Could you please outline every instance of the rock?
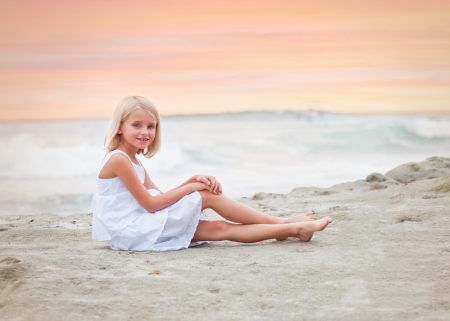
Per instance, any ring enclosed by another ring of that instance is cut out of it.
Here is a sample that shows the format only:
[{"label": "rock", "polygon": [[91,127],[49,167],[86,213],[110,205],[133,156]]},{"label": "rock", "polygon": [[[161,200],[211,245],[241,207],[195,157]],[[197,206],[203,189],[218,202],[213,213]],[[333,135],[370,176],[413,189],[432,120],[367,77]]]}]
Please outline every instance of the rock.
[{"label": "rock", "polygon": [[438,180],[436,186],[431,189],[432,191],[440,193],[449,193],[450,191],[450,175],[447,175],[447,176]]},{"label": "rock", "polygon": [[275,198],[285,196],[282,194],[270,193],[258,192],[260,193],[256,193],[251,199],[252,200],[262,200],[268,198]]},{"label": "rock", "polygon": [[371,191],[375,190],[379,190],[388,188],[388,185],[381,184],[377,183],[373,184],[370,188]]},{"label": "rock", "polygon": [[250,199],[255,200],[262,200],[268,197],[268,194],[266,193],[261,192],[257,193]]},{"label": "rock", "polygon": [[443,177],[450,174],[450,158],[440,157],[431,157],[424,161],[419,163],[414,162],[401,165],[393,169],[384,175],[385,177],[393,179],[401,183],[406,184],[411,183],[415,181],[438,178]]},{"label": "rock", "polygon": [[366,182],[382,182],[386,181],[386,177],[380,173],[376,173],[374,172],[366,177]]}]

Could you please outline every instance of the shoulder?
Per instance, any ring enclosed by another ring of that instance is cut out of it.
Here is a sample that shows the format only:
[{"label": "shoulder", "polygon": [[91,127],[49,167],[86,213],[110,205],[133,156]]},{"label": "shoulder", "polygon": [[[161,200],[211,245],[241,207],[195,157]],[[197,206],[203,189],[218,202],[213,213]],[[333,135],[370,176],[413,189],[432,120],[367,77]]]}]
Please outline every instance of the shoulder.
[{"label": "shoulder", "polygon": [[109,159],[104,166],[104,169],[108,170],[113,170],[113,172],[115,172],[125,170],[129,170],[133,168],[131,162],[127,156],[122,153],[113,153],[115,154],[111,155]]},{"label": "shoulder", "polygon": [[131,163],[127,156],[121,153],[116,152],[111,155],[106,155],[107,159],[105,160],[103,165],[97,178],[105,179],[112,178],[123,175],[130,175],[133,170]]},{"label": "shoulder", "polygon": [[110,156],[109,162],[118,163],[130,163],[131,165],[131,162],[127,156],[122,153],[117,152]]}]

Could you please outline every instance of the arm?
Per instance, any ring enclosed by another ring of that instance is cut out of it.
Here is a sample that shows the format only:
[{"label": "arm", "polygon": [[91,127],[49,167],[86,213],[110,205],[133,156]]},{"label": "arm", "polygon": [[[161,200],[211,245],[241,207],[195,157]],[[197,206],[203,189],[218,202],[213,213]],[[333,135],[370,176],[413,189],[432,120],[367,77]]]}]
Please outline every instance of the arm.
[{"label": "arm", "polygon": [[[214,177],[210,176],[199,175],[195,175],[180,185],[169,191],[171,191],[177,189],[192,183],[201,182],[209,186],[208,187],[207,189],[211,191],[214,190],[214,186],[215,188],[220,189],[220,193],[219,194],[221,193],[220,183],[216,181]],[[153,183],[148,174],[146,170],[144,168],[145,172],[145,178],[144,185],[147,190],[149,189],[153,189],[157,190],[162,193],[162,191]],[[217,182],[220,186],[211,185],[211,181]],[[209,180],[207,179],[210,178]]]},{"label": "arm", "polygon": [[193,192],[207,188],[207,186],[202,183],[197,182],[195,183],[191,183],[163,194],[155,196],[152,196],[141,182],[132,165],[125,155],[114,154],[104,167],[106,170],[110,169],[112,173],[120,178],[129,191],[141,206],[148,211],[152,213],[172,205],[184,196]]},{"label": "arm", "polygon": [[195,177],[194,175],[193,177],[192,177],[180,185],[176,187],[169,191],[171,191],[177,189],[189,184],[196,182]]},{"label": "arm", "polygon": [[184,186],[190,184],[197,182],[200,182],[205,184],[210,192],[217,195],[222,194],[222,190],[221,185],[217,180],[215,177],[206,175],[195,175],[188,180],[177,187],[173,189],[173,190]]},{"label": "arm", "polygon": [[161,193],[162,193],[160,189],[153,183],[148,174],[146,170],[144,168],[145,173],[145,177],[144,186],[147,190],[149,189],[153,189],[157,190]]}]

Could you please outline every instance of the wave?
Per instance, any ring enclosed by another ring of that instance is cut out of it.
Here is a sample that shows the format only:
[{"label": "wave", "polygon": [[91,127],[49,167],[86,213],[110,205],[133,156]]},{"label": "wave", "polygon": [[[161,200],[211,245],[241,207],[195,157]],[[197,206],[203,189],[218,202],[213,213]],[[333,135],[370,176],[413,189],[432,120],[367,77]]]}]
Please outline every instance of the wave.
[{"label": "wave", "polygon": [[[345,163],[350,156],[342,152],[362,153],[370,151],[376,157],[381,158],[390,153],[409,153],[409,155],[434,155],[447,156],[450,151],[450,117],[438,117],[334,114],[314,111],[304,112],[287,112],[277,113],[269,112],[192,116],[182,116],[163,118],[163,145],[161,151],[152,159],[143,161],[145,166],[164,173],[183,174],[183,171],[195,173],[205,168],[211,173],[226,171],[232,172],[234,168],[259,168],[262,173],[273,171],[274,166],[279,170],[295,167],[313,152],[320,151],[324,153],[319,156],[329,155]],[[0,177],[16,178],[20,177],[41,178],[74,177],[95,177],[105,153],[101,144],[107,121],[81,121],[70,123],[16,123],[12,125],[0,124],[0,143],[4,151],[0,156]]]},{"label": "wave", "polygon": [[406,130],[410,132],[411,134],[415,135],[429,139],[450,138],[450,119],[416,119],[409,123],[405,124]]},{"label": "wave", "polygon": [[[357,126],[342,127],[324,135],[330,140],[325,144],[325,148],[353,150],[357,150],[361,151],[368,150],[388,151],[397,148],[425,148],[428,146],[442,145],[444,147],[449,147],[450,141],[450,119],[436,119],[406,118],[387,121],[374,119],[370,122]],[[323,145],[320,149],[324,149]],[[335,144],[334,148],[331,146]]]}]

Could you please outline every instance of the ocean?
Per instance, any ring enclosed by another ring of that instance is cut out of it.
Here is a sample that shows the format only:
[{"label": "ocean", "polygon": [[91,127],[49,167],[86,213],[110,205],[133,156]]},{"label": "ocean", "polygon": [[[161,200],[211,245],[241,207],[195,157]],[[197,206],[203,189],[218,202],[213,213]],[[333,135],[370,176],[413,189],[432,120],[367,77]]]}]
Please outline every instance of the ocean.
[{"label": "ocean", "polygon": [[[215,176],[222,184],[224,193],[232,198],[249,197],[258,192],[286,193],[297,187],[328,187],[339,183],[361,179],[374,172],[384,173],[401,164],[409,162],[419,162],[433,156],[450,157],[450,115],[411,115],[337,114],[311,111],[307,112],[250,112],[226,114],[177,116],[162,117],[162,147],[159,153],[151,159],[140,158],[152,179],[161,190],[165,191],[179,185],[193,175],[201,173]],[[2,148],[0,155],[0,214],[29,214],[49,212],[62,214],[91,212],[90,203],[96,187],[96,176],[105,153],[102,142],[109,120],[81,120],[77,121],[40,121],[6,122],[0,123],[0,140]]]}]

